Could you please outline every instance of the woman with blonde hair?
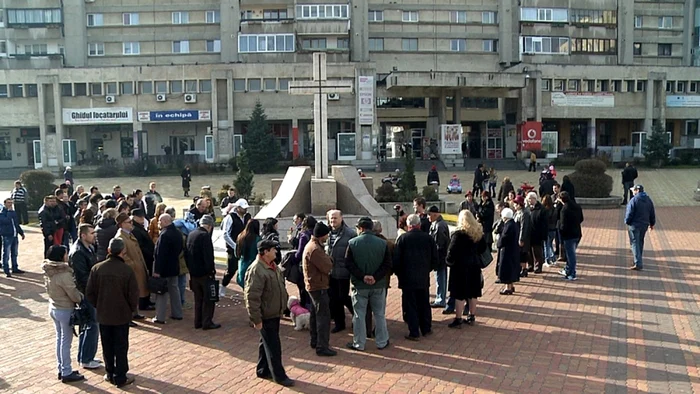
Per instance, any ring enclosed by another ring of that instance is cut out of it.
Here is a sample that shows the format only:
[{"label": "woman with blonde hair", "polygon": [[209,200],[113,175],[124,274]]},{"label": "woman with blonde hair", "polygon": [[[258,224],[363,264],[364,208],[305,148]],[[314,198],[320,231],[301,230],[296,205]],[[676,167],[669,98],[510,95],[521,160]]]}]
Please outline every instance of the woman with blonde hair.
[{"label": "woman with blonde hair", "polygon": [[154,220],[149,223],[149,227],[148,232],[150,236],[154,243],[156,243],[158,239],[160,232],[159,225],[159,219],[160,215],[164,214],[167,207],[166,203],[158,203],[155,210]]},{"label": "woman with blonde hair", "polygon": [[[457,225],[457,230],[452,234],[446,258],[447,264],[450,268],[450,273],[448,289],[450,293],[450,297],[455,300],[455,320],[447,326],[453,328],[461,328],[463,322],[472,326],[475,322],[475,316],[478,298],[482,296],[483,280],[481,269],[480,255],[486,250],[487,246],[482,225],[478,223],[473,214],[467,210],[462,210],[459,215]],[[461,318],[468,307],[468,315],[466,319]]]}]

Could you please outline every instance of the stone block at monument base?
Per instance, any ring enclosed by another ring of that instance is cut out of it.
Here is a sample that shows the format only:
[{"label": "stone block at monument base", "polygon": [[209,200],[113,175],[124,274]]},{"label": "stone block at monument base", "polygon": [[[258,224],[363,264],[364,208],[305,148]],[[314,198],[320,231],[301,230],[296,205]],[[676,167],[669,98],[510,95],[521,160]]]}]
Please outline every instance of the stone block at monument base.
[{"label": "stone block at monument base", "polygon": [[374,189],[373,178],[371,177],[364,177],[366,178],[361,178],[361,179],[370,195],[370,196],[374,197]]},{"label": "stone block at monument base", "polygon": [[283,179],[277,178],[271,180],[271,199],[274,199],[278,192],[280,188],[283,181]]},{"label": "stone block at monument base", "polygon": [[310,183],[311,189],[311,213],[316,216],[325,217],[325,215],[329,210],[337,208],[337,185],[335,179],[312,179]]},{"label": "stone block at monument base", "polygon": [[294,166],[288,168],[287,172],[274,198],[255,215],[255,219],[264,219],[270,217],[276,218],[281,217],[290,217],[299,212],[311,212],[311,190],[310,186],[311,180],[311,168],[307,166]]}]

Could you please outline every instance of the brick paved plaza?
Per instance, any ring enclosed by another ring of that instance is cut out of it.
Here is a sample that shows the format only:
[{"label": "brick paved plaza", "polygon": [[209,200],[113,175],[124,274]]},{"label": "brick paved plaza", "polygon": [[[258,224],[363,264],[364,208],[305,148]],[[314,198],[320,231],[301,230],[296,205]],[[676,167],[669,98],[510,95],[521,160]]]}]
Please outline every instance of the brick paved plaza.
[{"label": "brick paved plaza", "polygon": [[[361,393],[366,392],[417,393],[429,392],[574,393],[640,392],[671,393],[700,392],[700,291],[700,211],[691,199],[699,171],[666,170],[662,171],[640,171],[640,180],[657,203],[657,228],[647,234],[644,272],[629,272],[631,258],[622,210],[585,210],[577,282],[563,282],[553,269],[519,282],[515,296],[500,296],[492,267],[484,271],[486,284],[474,327],[464,326],[460,331],[446,328],[453,316],[445,316],[434,310],[434,335],[417,343],[405,341],[406,326],[401,320],[400,293],[394,277],[387,307],[391,347],[379,352],[369,340],[366,353],[353,352],[343,347],[351,338],[349,331],[331,335],[331,344],[339,350],[338,358],[318,358],[308,345],[308,332],[294,332],[290,321],[285,321],[281,330],[284,362],[290,377],[298,382],[292,391],[255,377],[258,333],[250,327],[237,286],[231,284],[228,297],[217,305],[215,320],[224,327],[216,331],[194,330],[191,309],[185,311],[185,321],[170,321],[164,326],[143,322],[130,332],[130,371],[137,379],[128,392],[169,393],[266,393],[280,391],[310,393]],[[88,381],[68,386],[56,380],[55,339],[40,271],[41,253],[40,233],[36,227],[27,228],[27,240],[20,243],[20,266],[28,274],[0,279],[0,331],[4,337],[0,353],[0,391],[18,393],[118,392],[101,378],[105,370],[83,371]],[[125,178],[98,183],[103,189],[115,181],[135,188],[135,180]],[[173,190],[170,180],[159,180],[162,189]],[[74,339],[72,357],[76,358],[78,342]],[[516,180],[535,175],[520,172]],[[464,174],[461,180],[471,182],[471,176]],[[296,294],[296,288],[289,286],[290,294]],[[138,185],[148,187],[145,178]]]}]

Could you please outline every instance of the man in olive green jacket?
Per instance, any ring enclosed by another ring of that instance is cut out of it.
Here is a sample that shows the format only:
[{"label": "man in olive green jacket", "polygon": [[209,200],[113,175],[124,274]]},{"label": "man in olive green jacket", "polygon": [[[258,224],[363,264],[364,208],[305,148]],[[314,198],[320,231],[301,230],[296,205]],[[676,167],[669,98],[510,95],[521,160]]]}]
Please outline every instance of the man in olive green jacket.
[{"label": "man in olive green jacket", "polygon": [[391,268],[391,259],[387,242],[373,234],[373,220],[367,216],[359,219],[356,227],[360,235],[350,240],[347,251],[346,264],[350,272],[353,286],[352,293],[352,299],[354,311],[353,322],[353,341],[347,344],[348,349],[364,351],[367,336],[365,318],[369,304],[376,322],[375,337],[377,348],[381,350],[389,346],[389,337],[385,317],[387,282],[387,275]]},{"label": "man in olive green jacket", "polygon": [[247,311],[254,328],[260,332],[259,356],[256,371],[258,377],[264,379],[272,379],[277,383],[286,387],[294,386],[294,381],[288,377],[282,364],[281,343],[279,336],[280,319],[287,306],[288,295],[286,291],[285,281],[279,269],[275,263],[278,243],[271,240],[263,240],[257,244],[258,254],[256,259],[246,272],[245,279],[244,299]]}]

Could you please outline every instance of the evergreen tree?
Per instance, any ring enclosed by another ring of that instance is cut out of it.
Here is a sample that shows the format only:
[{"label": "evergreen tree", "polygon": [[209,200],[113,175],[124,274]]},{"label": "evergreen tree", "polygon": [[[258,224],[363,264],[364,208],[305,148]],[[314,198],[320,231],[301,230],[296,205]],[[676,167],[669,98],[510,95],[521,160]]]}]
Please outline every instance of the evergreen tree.
[{"label": "evergreen tree", "polygon": [[400,190],[400,196],[403,201],[411,201],[418,195],[417,190],[415,174],[415,158],[411,149],[406,152],[405,163],[405,169],[397,185]]},{"label": "evergreen tree", "polygon": [[242,150],[238,156],[237,161],[238,170],[236,179],[234,182],[234,186],[239,196],[244,199],[248,200],[252,194],[254,183],[254,174],[249,167],[248,150]]},{"label": "evergreen tree", "polygon": [[276,168],[280,155],[279,145],[275,140],[271,130],[267,122],[267,118],[264,109],[258,99],[251,115],[246,134],[243,140],[243,149],[248,152],[248,157],[250,169],[256,173],[266,173],[271,172]]},{"label": "evergreen tree", "polygon": [[644,146],[644,154],[646,159],[650,165],[660,168],[669,158],[669,152],[672,148],[672,144],[668,142],[668,136],[662,126],[658,123],[653,126],[652,132],[649,134]]}]

